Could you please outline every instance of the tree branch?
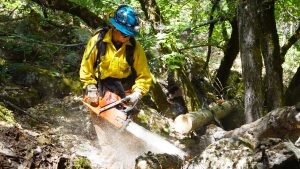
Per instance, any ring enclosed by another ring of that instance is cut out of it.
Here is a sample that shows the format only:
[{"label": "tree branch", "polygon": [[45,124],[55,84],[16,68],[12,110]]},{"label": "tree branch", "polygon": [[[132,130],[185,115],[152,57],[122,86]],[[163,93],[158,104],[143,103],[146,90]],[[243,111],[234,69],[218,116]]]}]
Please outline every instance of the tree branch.
[{"label": "tree branch", "polygon": [[218,22],[227,20],[229,18],[223,17],[219,17],[221,18],[218,18],[206,21],[206,22],[201,23],[195,27],[200,27],[212,24],[216,24]]},{"label": "tree branch", "polygon": [[87,25],[93,28],[102,27],[106,25],[104,20],[103,19],[98,17],[97,15],[93,13],[87,8],[81,6],[75,3],[71,2],[67,0],[30,0],[42,6],[43,7],[45,7],[56,10],[60,10],[71,14],[77,16],[83,20]]},{"label": "tree branch", "polygon": [[282,46],[280,55],[282,59],[283,58],[284,58],[285,55],[289,49],[294,44],[299,40],[300,36],[300,23],[297,29],[294,33],[290,38],[287,43]]},{"label": "tree branch", "polygon": [[211,46],[216,47],[222,50],[223,50],[223,47],[221,46],[216,45],[212,44],[200,44],[198,45],[190,46],[179,49],[177,50],[182,51],[187,50],[200,47],[204,47]]}]

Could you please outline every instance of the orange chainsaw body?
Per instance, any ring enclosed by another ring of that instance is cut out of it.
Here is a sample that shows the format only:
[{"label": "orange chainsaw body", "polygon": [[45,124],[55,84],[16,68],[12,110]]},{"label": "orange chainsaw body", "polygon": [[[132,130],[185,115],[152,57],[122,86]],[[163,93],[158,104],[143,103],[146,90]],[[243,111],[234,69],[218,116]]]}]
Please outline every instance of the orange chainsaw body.
[{"label": "orange chainsaw body", "polygon": [[86,96],[83,100],[84,105],[92,112],[96,114],[97,116],[102,118],[106,120],[118,128],[122,128],[124,124],[124,123],[127,119],[127,115],[125,112],[121,111],[125,109],[129,106],[125,105],[127,104],[121,103],[107,110],[101,112],[100,109],[119,100],[121,100],[121,98],[117,95],[109,91],[108,90],[102,98],[100,97],[98,102],[93,102],[90,98]]}]

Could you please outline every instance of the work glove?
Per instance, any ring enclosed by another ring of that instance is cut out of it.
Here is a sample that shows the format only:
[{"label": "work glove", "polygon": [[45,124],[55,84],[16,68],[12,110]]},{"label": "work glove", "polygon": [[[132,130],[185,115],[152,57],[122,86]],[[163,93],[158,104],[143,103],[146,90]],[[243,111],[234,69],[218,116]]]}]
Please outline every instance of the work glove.
[{"label": "work glove", "polygon": [[95,84],[89,84],[89,86],[88,84],[86,89],[87,91],[87,95],[90,99],[92,102],[98,102],[97,88]]},{"label": "work glove", "polygon": [[129,103],[133,104],[137,103],[138,100],[141,99],[142,95],[140,92],[133,92],[133,93],[127,96],[128,99],[129,97]]}]

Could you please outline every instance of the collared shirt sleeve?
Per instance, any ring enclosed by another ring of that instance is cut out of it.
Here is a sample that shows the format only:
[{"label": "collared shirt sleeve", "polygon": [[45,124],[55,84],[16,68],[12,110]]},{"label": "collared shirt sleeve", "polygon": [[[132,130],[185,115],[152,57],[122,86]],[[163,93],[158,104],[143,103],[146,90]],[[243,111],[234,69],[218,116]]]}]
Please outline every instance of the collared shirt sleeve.
[{"label": "collared shirt sleeve", "polygon": [[95,46],[98,36],[98,34],[97,34],[91,38],[88,43],[84,52],[82,60],[79,75],[80,73],[80,79],[84,84],[83,88],[87,88],[85,87],[89,84],[97,84],[97,81],[95,76],[94,63],[96,60],[98,51],[96,46]]},{"label": "collared shirt sleeve", "polygon": [[152,83],[152,77],[149,68],[146,56],[143,49],[138,41],[137,43],[136,41],[136,45],[134,53],[134,62],[133,66],[136,72],[137,76],[135,83],[132,87],[132,89],[135,93],[135,91],[141,92],[142,95],[145,95],[149,90]]}]

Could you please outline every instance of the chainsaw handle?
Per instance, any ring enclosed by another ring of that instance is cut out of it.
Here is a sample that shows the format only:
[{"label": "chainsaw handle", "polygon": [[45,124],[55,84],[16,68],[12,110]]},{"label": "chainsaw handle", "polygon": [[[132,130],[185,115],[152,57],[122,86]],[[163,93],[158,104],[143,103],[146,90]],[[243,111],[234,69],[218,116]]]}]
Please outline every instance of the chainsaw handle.
[{"label": "chainsaw handle", "polygon": [[100,113],[113,107],[122,103],[126,101],[129,101],[131,99],[127,97],[124,97],[126,98],[122,98],[121,100],[118,100],[109,104],[108,105],[103,107],[99,109],[99,113]]},{"label": "chainsaw handle", "polygon": [[125,97],[120,100],[124,100],[121,102],[126,102],[130,100],[130,97],[127,96]]}]

